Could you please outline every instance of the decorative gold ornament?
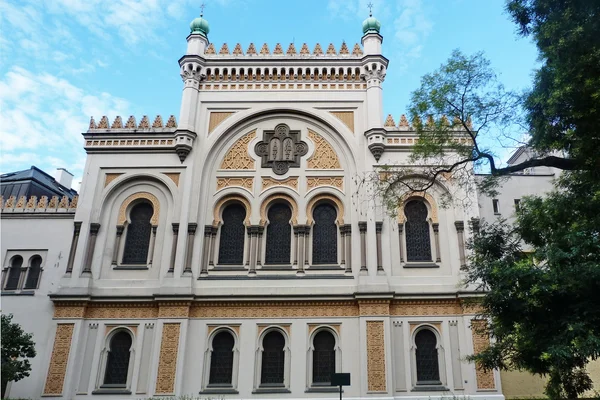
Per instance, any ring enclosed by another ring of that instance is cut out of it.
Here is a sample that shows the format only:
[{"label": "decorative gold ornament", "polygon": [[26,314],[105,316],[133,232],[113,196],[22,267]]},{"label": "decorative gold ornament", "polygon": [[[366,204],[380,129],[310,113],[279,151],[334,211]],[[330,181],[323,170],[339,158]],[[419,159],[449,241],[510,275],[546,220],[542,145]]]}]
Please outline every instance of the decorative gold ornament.
[{"label": "decorative gold ornament", "polygon": [[106,173],[104,187],[108,186],[111,182],[119,177],[123,173]]},{"label": "decorative gold ornament", "polygon": [[169,173],[165,172],[164,174],[174,182],[176,186],[179,186],[180,173]]},{"label": "decorative gold ornament", "polygon": [[261,217],[260,224],[262,226],[266,225],[267,218],[266,211],[268,206],[272,203],[278,200],[285,200],[291,206],[292,210],[292,217],[291,221],[293,225],[297,224],[298,211],[298,207],[296,201],[290,196],[286,194],[281,194],[277,193],[269,196],[265,199],[261,205],[260,214]]},{"label": "decorative gold ornament", "polygon": [[311,198],[307,204],[306,215],[307,213],[307,224],[309,225],[313,223],[313,211],[316,204],[317,203],[322,201],[326,202],[330,202],[334,204],[337,209],[337,215],[336,222],[340,225],[344,224],[344,206],[342,201],[337,197],[331,194],[323,193],[324,194],[319,194]]},{"label": "decorative gold ornament", "polygon": [[246,134],[236,141],[226,154],[221,164],[220,168],[226,170],[247,170],[255,168],[255,160],[250,156],[248,146],[251,140],[255,138],[256,134],[256,130],[254,130]]},{"label": "decorative gold ornament", "polygon": [[224,178],[217,178],[217,191],[222,189],[226,187],[230,187],[237,186],[245,188],[251,191],[253,186],[254,178],[252,177],[228,177]]},{"label": "decorative gold ornament", "polygon": [[153,225],[158,225],[158,221],[160,210],[160,204],[157,198],[153,194],[146,192],[139,192],[128,196],[122,204],[119,210],[118,225],[124,225],[127,220],[127,214],[126,214],[128,206],[133,202],[140,199],[144,199],[148,201],[152,204],[153,208],[153,214],[150,223]]},{"label": "decorative gold ornament", "polygon": [[[476,355],[488,348],[490,343],[489,338],[489,334],[487,328],[487,321],[480,319],[471,319],[471,325],[473,341],[473,346],[474,354]],[[481,365],[477,362],[476,367],[476,371],[477,389],[495,389],[495,384],[493,372],[492,370],[485,371]]]},{"label": "decorative gold ornament", "polygon": [[285,302],[259,302],[206,302],[194,303],[190,310],[190,318],[265,318],[307,318],[330,317],[353,317],[358,316],[358,305],[353,301],[307,301]]},{"label": "decorative gold ornament", "polygon": [[298,189],[298,177],[288,177],[287,179],[281,180],[274,179],[270,177],[262,177],[262,191],[270,187],[277,186],[286,186],[291,188],[297,191]]},{"label": "decorative gold ornament", "polygon": [[173,394],[175,390],[175,385],[178,349],[180,332],[180,323],[164,323],[163,327],[159,360],[158,372],[156,382],[155,394]]},{"label": "decorative gold ornament", "polygon": [[354,133],[354,112],[352,111],[331,111],[329,112],[340,120],[349,128],[352,133]]},{"label": "decorative gold ornament", "polygon": [[62,396],[64,381],[68,363],[72,337],[75,325],[71,323],[69,324],[58,324],[49,366],[48,373],[44,388],[43,394],[47,396],[51,395],[58,396]]},{"label": "decorative gold ornament", "polygon": [[341,165],[339,159],[332,146],[319,134],[309,129],[308,134],[309,138],[313,141],[315,149],[313,154],[307,161],[307,169],[341,169]]},{"label": "decorative gold ornament", "polygon": [[221,212],[224,207],[229,204],[233,202],[237,202],[241,203],[244,207],[246,211],[246,217],[244,222],[246,226],[250,226],[251,206],[249,201],[244,197],[240,195],[226,195],[218,200],[213,209],[213,226],[217,227],[221,222]]},{"label": "decorative gold ornament", "polygon": [[208,133],[209,134],[220,124],[226,119],[235,113],[233,112],[210,112],[209,122]]},{"label": "decorative gold ornament", "polygon": [[390,316],[390,300],[358,300],[360,316]]},{"label": "decorative gold ornament", "polygon": [[403,223],[406,221],[406,217],[404,213],[404,207],[409,200],[416,199],[425,200],[429,204],[430,208],[430,216],[432,223],[439,223],[438,216],[437,204],[433,198],[429,193],[425,192],[414,192],[404,194],[400,199],[399,203],[400,205],[398,211],[397,219],[398,223]]},{"label": "decorative gold ornament", "polygon": [[335,187],[343,191],[343,187],[344,177],[342,176],[335,177],[329,176],[325,176],[321,177],[307,177],[307,190],[311,190],[317,187],[322,186],[330,186]]},{"label": "decorative gold ornament", "polygon": [[367,345],[367,365],[368,391],[386,391],[385,339],[384,334],[384,325],[383,321],[367,321],[366,331]]}]

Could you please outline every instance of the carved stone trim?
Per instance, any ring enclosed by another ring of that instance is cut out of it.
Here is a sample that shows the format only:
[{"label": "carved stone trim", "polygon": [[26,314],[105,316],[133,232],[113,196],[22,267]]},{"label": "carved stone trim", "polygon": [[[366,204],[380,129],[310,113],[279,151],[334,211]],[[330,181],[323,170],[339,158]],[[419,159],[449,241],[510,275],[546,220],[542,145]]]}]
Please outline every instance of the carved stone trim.
[{"label": "carved stone trim", "polygon": [[309,129],[308,130],[308,136],[313,141],[315,149],[313,154],[307,161],[307,169],[341,169],[341,165],[338,157],[332,146],[327,142],[323,136]]},{"label": "carved stone trim", "polygon": [[438,217],[438,213],[437,204],[433,198],[429,193],[425,192],[416,192],[412,193],[406,193],[400,198],[398,211],[397,218],[397,223],[405,223],[406,219],[404,212],[404,207],[408,201],[414,199],[418,199],[426,201],[430,206],[430,218],[432,223],[439,223]]},{"label": "carved stone trim", "polygon": [[105,178],[104,187],[108,186],[111,182],[118,178],[119,176],[123,174],[124,173],[106,173]]},{"label": "carved stone trim", "polygon": [[463,308],[458,300],[448,300],[394,300],[390,305],[390,314],[393,316],[432,316],[455,315],[463,315]]},{"label": "carved stone trim", "polygon": [[354,128],[354,112],[352,111],[331,111],[329,112],[343,122],[343,124],[347,126],[352,133],[355,133]]},{"label": "carved stone trim", "polygon": [[85,319],[154,319],[158,317],[158,305],[151,303],[92,303],[87,306],[84,316]]},{"label": "carved stone trim", "polygon": [[189,314],[190,302],[159,302],[158,308],[158,318],[188,318]]},{"label": "carved stone trim", "polygon": [[125,199],[121,206],[119,210],[118,225],[124,225],[127,220],[127,209],[130,204],[135,201],[141,199],[145,199],[152,203],[153,209],[153,214],[150,221],[151,225],[158,225],[158,221],[160,210],[160,204],[157,198],[153,194],[146,192],[139,192],[131,195]]},{"label": "carved stone trim", "polygon": [[321,201],[334,203],[337,209],[337,215],[336,222],[340,225],[344,225],[344,207],[343,203],[340,199],[335,196],[331,194],[320,194],[315,196],[310,199],[307,205],[306,211],[307,219],[307,224],[309,225],[313,223],[313,210],[317,202]]},{"label": "carved stone trim", "polygon": [[272,168],[273,172],[278,175],[283,175],[287,173],[289,168],[300,167],[300,160],[308,151],[308,145],[304,142],[300,140],[300,130],[290,130],[289,126],[283,123],[275,126],[274,130],[264,130],[262,140],[256,144],[254,150],[257,155],[261,157],[261,167],[266,168]]},{"label": "carved stone trim", "polygon": [[319,186],[330,186],[335,187],[343,191],[344,176],[333,177],[335,176],[328,176],[326,177],[307,177],[307,190],[309,191]]},{"label": "carved stone trim", "polygon": [[337,323],[320,323],[318,324],[308,324],[308,336],[310,337],[315,330],[319,328],[330,328],[334,330],[337,334],[339,338],[341,331],[341,324]]},{"label": "carved stone trim", "polygon": [[63,387],[66,373],[74,328],[75,324],[70,323],[68,324],[58,324],[49,366],[47,377],[44,388],[43,394],[49,396],[47,395],[61,396],[63,391]]},{"label": "carved stone trim", "polygon": [[383,321],[366,321],[366,328],[367,352],[367,367],[368,389],[369,392],[382,392],[386,391],[386,371],[384,325]]},{"label": "carved stone trim", "polygon": [[205,302],[193,304],[190,310],[190,318],[277,318],[303,318],[326,317],[353,317],[358,316],[358,304],[354,301],[295,301],[291,302]]},{"label": "carved stone trim", "polygon": [[261,219],[260,221],[260,225],[263,226],[266,224],[267,218],[266,211],[268,206],[272,203],[277,200],[284,200],[288,202],[292,209],[292,219],[291,221],[293,225],[297,224],[298,211],[298,207],[296,202],[291,196],[284,194],[274,194],[269,196],[262,202],[260,212]]},{"label": "carved stone trim", "polygon": [[243,136],[235,142],[227,152],[220,166],[221,169],[228,170],[250,170],[255,169],[255,160],[250,156],[248,146],[250,142],[256,137],[256,129]]},{"label": "carved stone trim", "polygon": [[234,112],[210,112],[208,131],[208,134],[212,133],[217,126],[221,124],[224,120],[230,117],[230,116],[234,114]]},{"label": "carved stone trim", "polygon": [[181,173],[163,173],[174,182],[176,186],[179,186],[180,174]]},{"label": "carved stone trim", "polygon": [[359,312],[360,316],[390,316],[390,300],[358,300],[359,308]]},{"label": "carved stone trim", "polygon": [[239,186],[247,189],[251,191],[253,186],[254,178],[252,177],[222,177],[217,179],[217,190],[220,190],[226,187]]},{"label": "carved stone trim", "polygon": [[246,226],[250,226],[251,206],[250,202],[244,197],[240,195],[227,195],[218,200],[213,209],[213,226],[216,227],[221,223],[221,210],[227,205],[232,202],[238,202],[242,204],[245,208],[246,212],[246,217],[244,221]]},{"label": "carved stone trim", "polygon": [[160,351],[158,371],[156,381],[156,385],[155,394],[173,394],[175,390],[175,384],[180,331],[180,323],[164,323],[163,327]]},{"label": "carved stone trim", "polygon": [[281,180],[274,179],[270,177],[262,177],[262,191],[270,187],[277,186],[288,186],[298,192],[298,177],[288,177],[287,179]]}]

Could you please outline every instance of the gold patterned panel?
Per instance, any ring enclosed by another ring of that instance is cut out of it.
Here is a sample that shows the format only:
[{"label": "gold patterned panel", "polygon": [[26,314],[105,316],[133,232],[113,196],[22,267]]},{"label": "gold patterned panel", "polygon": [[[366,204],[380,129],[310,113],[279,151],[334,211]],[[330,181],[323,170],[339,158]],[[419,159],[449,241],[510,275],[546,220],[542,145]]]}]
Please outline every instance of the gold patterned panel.
[{"label": "gold patterned panel", "polygon": [[337,209],[337,215],[336,222],[340,225],[344,223],[344,207],[343,203],[340,199],[335,196],[331,194],[320,194],[311,198],[307,205],[306,213],[307,215],[307,224],[313,224],[313,210],[316,203],[322,201],[328,201],[334,203]]},{"label": "gold patterned panel", "polygon": [[213,130],[226,119],[235,113],[233,112],[211,112],[210,114],[209,121],[208,134],[212,133]]},{"label": "gold patterned panel", "polygon": [[174,182],[176,186],[179,186],[180,174],[181,173],[163,173]]},{"label": "gold patterned panel", "polygon": [[298,207],[296,202],[291,196],[284,194],[274,194],[267,197],[263,202],[261,206],[260,213],[261,218],[260,225],[265,226],[267,219],[266,211],[268,206],[275,201],[280,200],[286,200],[290,205],[292,209],[292,217],[291,221],[295,226],[297,223],[298,211]]},{"label": "gold patterned panel", "polygon": [[163,326],[162,337],[160,350],[158,371],[155,390],[156,394],[172,394],[175,390],[175,383],[177,364],[177,359],[180,331],[180,323],[164,323]]},{"label": "gold patterned panel", "polygon": [[339,159],[332,146],[319,134],[309,129],[308,132],[309,138],[313,141],[315,148],[313,155],[307,160],[307,168],[312,169],[341,169],[341,165]]},{"label": "gold patterned panel", "polygon": [[339,338],[340,334],[341,328],[341,324],[337,323],[339,324],[308,324],[308,332],[309,338],[315,330],[319,328],[330,328],[334,330],[337,334]]},{"label": "gold patterned panel", "polygon": [[221,178],[217,178],[217,190],[220,190],[226,187],[239,186],[247,189],[251,191],[253,186],[254,178],[252,177],[223,177]]},{"label": "gold patterned panel", "polygon": [[43,393],[45,395],[61,396],[62,395],[65,376],[67,368],[69,355],[71,346],[71,342],[75,324],[58,324],[49,366],[48,373]]},{"label": "gold patterned panel", "polygon": [[54,319],[80,319],[84,318],[86,309],[86,304],[64,304],[56,303],[54,311]]},{"label": "gold patterned panel", "polygon": [[218,226],[221,221],[221,210],[227,205],[232,202],[239,202],[245,207],[246,211],[246,217],[244,223],[248,226],[250,225],[251,207],[250,202],[244,197],[240,195],[226,195],[219,200],[215,205],[213,209],[213,226]]},{"label": "gold patterned panel", "polygon": [[307,188],[309,191],[319,186],[332,186],[337,188],[343,191],[343,186],[344,178],[343,176],[335,177],[330,176],[326,177],[307,177]]},{"label": "gold patterned panel", "polygon": [[298,177],[290,177],[284,180],[280,180],[274,179],[270,177],[262,177],[262,191],[270,187],[277,186],[287,186],[297,191],[298,189]]},{"label": "gold patterned panel", "polygon": [[354,112],[352,111],[331,111],[330,113],[336,117],[340,120],[349,128],[352,133],[354,133]]},{"label": "gold patterned panel", "polygon": [[[472,319],[471,323],[473,342],[474,353],[477,354],[489,347],[489,335],[487,327],[487,321],[482,319]],[[495,389],[495,384],[493,372],[492,370],[485,371],[481,365],[477,362],[476,367],[476,371],[477,389]]]},{"label": "gold patterned panel", "polygon": [[188,318],[189,314],[190,302],[159,302],[158,318]]},{"label": "gold patterned panel", "polygon": [[85,319],[154,319],[158,317],[158,308],[156,304],[150,303],[90,303],[87,308],[85,314]]},{"label": "gold patterned panel", "polygon": [[205,302],[193,304],[190,310],[190,318],[305,318],[328,317],[353,317],[358,316],[358,305],[353,301],[333,301],[329,302],[321,301],[307,301],[303,302]]},{"label": "gold patterned panel", "polygon": [[160,204],[157,198],[153,194],[146,192],[138,192],[127,197],[120,207],[118,221],[118,225],[124,225],[127,220],[127,216],[126,212],[128,207],[133,201],[141,199],[145,199],[152,203],[153,209],[153,213],[152,217],[150,221],[152,225],[158,225],[158,221],[160,210]]},{"label": "gold patterned panel", "polygon": [[121,173],[106,173],[104,187],[108,186],[109,184],[121,175],[123,174]]},{"label": "gold patterned panel", "polygon": [[460,303],[456,300],[394,300],[390,305],[390,314],[393,316],[432,316],[455,315],[462,315],[462,308]]},{"label": "gold patterned panel", "polygon": [[223,325],[222,324],[214,325],[208,324],[207,327],[208,328],[207,335],[209,336],[216,330],[230,330],[234,332],[237,336],[239,339],[240,331],[240,326],[239,324],[235,324]]},{"label": "gold patterned panel", "polygon": [[241,137],[234,144],[227,152],[219,168],[227,170],[247,170],[255,168],[255,161],[249,154],[248,146],[251,140],[255,138],[257,132],[254,130]]},{"label": "gold patterned panel", "polygon": [[386,391],[386,378],[385,349],[384,326],[383,321],[367,321],[366,331],[367,347],[367,363],[368,391]]},{"label": "gold patterned panel", "polygon": [[283,330],[287,333],[288,339],[291,335],[291,328],[290,324],[279,324],[275,325],[271,324],[258,324],[258,329],[257,334],[258,338],[266,329],[271,328],[278,328]]},{"label": "gold patterned panel", "polygon": [[359,306],[359,310],[360,316],[390,316],[390,300],[362,300],[358,302]]},{"label": "gold patterned panel", "polygon": [[399,202],[400,204],[398,212],[397,219],[398,223],[404,223],[406,219],[404,212],[404,207],[407,202],[412,199],[417,198],[427,201],[431,208],[431,214],[430,216],[432,223],[439,223],[438,216],[437,204],[433,198],[429,193],[425,192],[416,192],[412,193],[406,193],[401,197]]}]

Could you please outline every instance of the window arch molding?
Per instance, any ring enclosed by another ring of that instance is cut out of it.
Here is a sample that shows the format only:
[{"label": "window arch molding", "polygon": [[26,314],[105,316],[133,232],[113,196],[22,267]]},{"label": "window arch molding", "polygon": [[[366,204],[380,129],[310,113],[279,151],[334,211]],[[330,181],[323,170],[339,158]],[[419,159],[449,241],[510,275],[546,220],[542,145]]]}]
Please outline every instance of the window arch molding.
[{"label": "window arch molding", "polygon": [[264,227],[266,225],[268,218],[267,216],[268,210],[271,206],[277,203],[287,203],[288,206],[290,206],[292,214],[291,219],[291,223],[295,226],[298,222],[298,206],[296,200],[291,196],[287,194],[281,193],[275,193],[265,198],[261,204],[260,213],[260,225]]},{"label": "window arch molding", "polygon": [[[207,391],[219,391],[220,388],[224,392],[230,392],[237,389],[239,366],[239,335],[237,330],[235,329],[240,327],[223,326],[209,327],[210,330],[207,338],[204,361],[202,388]],[[233,355],[231,377],[231,384],[211,384],[210,380],[213,351],[213,341],[220,333],[226,333],[232,336],[233,340]]]},{"label": "window arch molding", "polygon": [[35,254],[29,258],[27,272],[23,286],[24,289],[37,289],[39,286],[42,273],[43,269],[42,265],[43,263],[43,259],[40,254]]},{"label": "window arch molding", "polygon": [[[136,337],[134,330],[130,327],[126,326],[115,326],[107,332],[104,341],[104,345],[100,355],[100,365],[98,372],[96,386],[96,391],[107,393],[114,391],[120,393],[123,391],[130,392],[133,375],[135,357]],[[106,383],[106,374],[109,361],[109,356],[113,339],[121,333],[125,333],[129,335],[131,342],[128,357],[128,363],[126,373],[125,384],[110,384]]]},{"label": "window arch molding", "polygon": [[329,193],[321,193],[313,196],[308,202],[306,208],[307,222],[308,226],[314,224],[313,212],[316,206],[322,203],[328,203],[332,205],[336,208],[337,213],[337,217],[336,221],[339,227],[344,224],[344,217],[345,211],[343,203],[337,196]]},{"label": "window arch molding", "polygon": [[[258,336],[255,361],[255,392],[267,392],[270,390],[275,390],[279,392],[283,389],[289,389],[290,383],[290,370],[291,362],[290,339],[288,330],[284,327],[273,325],[269,326],[263,327]],[[263,363],[264,340],[267,335],[273,332],[277,332],[283,337],[284,341],[283,349],[284,361],[284,366],[283,381],[281,385],[263,384],[261,383]]]},{"label": "window arch molding", "polygon": [[338,330],[338,326],[334,327],[327,325],[319,325],[321,326],[314,327],[309,334],[309,338],[307,354],[307,378],[306,380],[308,388],[321,387],[325,387],[329,388],[329,385],[313,381],[314,377],[313,371],[314,365],[314,352],[315,350],[314,341],[317,335],[322,332],[329,332],[333,337],[335,342],[334,346],[335,356],[335,367],[334,372],[338,373],[341,371],[342,359],[342,353],[340,339],[340,335]]},{"label": "window arch molding", "polygon": [[[411,374],[413,387],[421,386],[436,387],[442,387],[446,385],[445,351],[443,346],[442,335],[440,329],[442,328],[430,323],[425,323],[419,325],[413,329],[411,336]],[[435,337],[436,342],[437,362],[439,378],[439,382],[421,382],[418,380],[417,361],[417,346],[416,339],[418,334],[424,331],[432,332]]]},{"label": "window arch molding", "polygon": [[160,212],[160,202],[156,196],[148,192],[137,192],[127,197],[122,203],[119,209],[118,220],[118,225],[123,225],[128,221],[128,217],[129,213],[134,206],[141,202],[146,201],[152,204],[153,210],[153,214],[149,222],[154,226],[158,225],[159,216]]},{"label": "window arch molding", "polygon": [[224,209],[229,205],[233,203],[239,203],[245,208],[246,212],[246,217],[244,221],[245,226],[250,226],[251,224],[250,220],[251,216],[251,203],[246,197],[239,194],[229,194],[224,196],[223,196],[217,200],[213,208],[213,226],[216,227],[220,226],[223,222],[222,215]]},{"label": "window arch molding", "polygon": [[428,220],[432,223],[439,223],[437,204],[433,197],[430,193],[424,192],[417,192],[413,193],[406,193],[400,198],[398,211],[397,216],[397,223],[406,223],[406,217],[404,211],[404,209],[407,203],[413,200],[419,200],[423,202],[426,206],[428,211]]}]

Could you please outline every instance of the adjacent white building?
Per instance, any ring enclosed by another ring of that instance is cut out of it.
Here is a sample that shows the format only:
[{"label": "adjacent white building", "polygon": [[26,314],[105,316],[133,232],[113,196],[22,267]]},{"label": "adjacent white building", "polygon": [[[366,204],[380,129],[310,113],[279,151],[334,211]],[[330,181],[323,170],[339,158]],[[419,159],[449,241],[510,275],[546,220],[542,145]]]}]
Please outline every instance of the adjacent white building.
[{"label": "adjacent white building", "polygon": [[[79,199],[64,202],[59,199],[2,199],[3,312],[15,314],[15,320],[35,336],[37,353],[30,378],[8,385],[9,397],[85,399],[101,394],[117,400],[169,395],[189,395],[238,399],[337,398],[337,388],[329,386],[332,372],[351,372],[352,385],[344,388],[344,397],[357,399],[434,398],[451,395],[499,399],[503,398],[499,372],[480,370],[463,358],[486,347],[488,336],[476,331],[476,308],[469,302],[479,295],[461,287],[460,267],[464,262],[469,220],[488,215],[487,200],[473,198],[469,209],[455,203],[444,209],[438,204],[445,193],[461,193],[450,178],[440,182],[424,195],[406,195],[399,204],[398,217],[390,218],[381,207],[374,206],[355,178],[384,164],[405,165],[417,135],[404,116],[396,126],[392,118],[382,119],[382,87],[389,61],[381,53],[380,24],[373,16],[364,21],[361,45],[298,46],[222,46],[219,51],[208,39],[209,25],[203,17],[193,20],[186,53],[179,61],[184,88],[179,118],[92,120],[83,140],[87,158]],[[500,202],[500,213],[508,212],[513,197],[536,191],[538,183],[549,184],[551,178],[523,175]],[[40,263],[37,286],[26,284],[33,262]]]}]

